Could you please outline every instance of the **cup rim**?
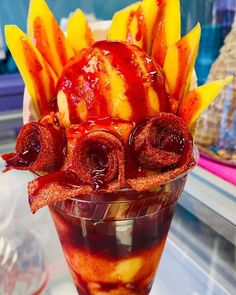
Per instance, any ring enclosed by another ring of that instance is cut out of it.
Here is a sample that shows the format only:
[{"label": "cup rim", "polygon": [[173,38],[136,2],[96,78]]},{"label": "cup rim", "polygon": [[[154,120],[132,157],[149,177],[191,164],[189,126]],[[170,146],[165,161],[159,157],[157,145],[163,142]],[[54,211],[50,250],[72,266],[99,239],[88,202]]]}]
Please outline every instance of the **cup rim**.
[{"label": "cup rim", "polygon": [[[119,204],[131,202],[137,200],[141,201],[142,200],[146,200],[154,198],[156,198],[161,190],[161,187],[165,185],[173,183],[177,181],[182,178],[186,177],[191,170],[195,167],[196,167],[199,157],[199,153],[198,149],[196,145],[193,145],[193,155],[195,160],[195,164],[185,171],[173,178],[156,186],[155,188],[160,188],[160,190],[157,189],[152,191],[153,190],[144,190],[139,192],[134,189],[130,188],[124,188],[120,189],[115,192],[111,193],[101,192],[97,194],[93,193],[92,194],[78,195],[78,197],[72,197],[62,201],[60,201],[54,204],[51,205],[55,206],[58,203],[62,202],[69,201],[84,203],[88,203],[95,204],[93,203],[102,204]],[[119,194],[125,193],[130,192],[134,192],[133,197],[115,200],[114,198],[109,198],[110,195]],[[148,196],[139,197],[145,192],[149,192]],[[90,196],[90,198],[87,197]],[[136,197],[139,196],[138,198]]]}]

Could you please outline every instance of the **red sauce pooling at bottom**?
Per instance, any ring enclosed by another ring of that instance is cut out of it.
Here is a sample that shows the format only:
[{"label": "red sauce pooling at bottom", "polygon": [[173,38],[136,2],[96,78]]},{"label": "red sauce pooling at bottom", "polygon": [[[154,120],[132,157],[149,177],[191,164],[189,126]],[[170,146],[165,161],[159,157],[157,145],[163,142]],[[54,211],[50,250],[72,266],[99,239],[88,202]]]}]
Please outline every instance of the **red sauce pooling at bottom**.
[{"label": "red sauce pooling at bottom", "polygon": [[[150,215],[149,218],[135,219],[135,223],[131,221],[128,229],[127,219],[121,220],[117,223],[110,220],[100,220],[95,222],[96,219],[93,204],[68,200],[63,203],[63,211],[55,206],[51,206],[51,213],[58,231],[59,236],[77,287],[80,293],[86,295],[96,294],[95,290],[102,292],[109,292],[121,289],[126,294],[147,294],[150,290],[153,278],[159,261],[161,256],[174,211],[174,206],[171,206],[178,197],[181,183],[173,190],[164,190],[157,193],[146,192],[146,196],[140,194],[141,200],[138,195],[136,200],[128,204],[127,214],[131,216],[141,216],[147,212],[155,203],[158,213]],[[113,270],[113,265],[124,259],[136,257],[141,259],[142,267],[130,282],[114,282],[109,279]],[[107,203],[101,203],[97,209],[97,212],[107,212]],[[80,213],[88,212],[88,218],[80,218]],[[113,195],[108,193],[108,198],[111,199]],[[165,200],[163,203],[163,194],[165,194]],[[115,207],[112,212],[116,213]],[[68,210],[69,214],[65,214]],[[151,196],[150,200],[147,198]],[[167,199],[170,203],[166,202]]]}]

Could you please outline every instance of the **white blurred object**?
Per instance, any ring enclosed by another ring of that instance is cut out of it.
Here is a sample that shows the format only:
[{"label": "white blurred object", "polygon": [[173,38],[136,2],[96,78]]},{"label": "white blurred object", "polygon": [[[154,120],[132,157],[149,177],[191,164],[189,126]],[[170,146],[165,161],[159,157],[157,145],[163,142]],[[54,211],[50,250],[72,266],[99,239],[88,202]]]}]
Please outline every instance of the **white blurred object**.
[{"label": "white blurred object", "polygon": [[[41,244],[33,232],[37,233],[37,236],[46,243],[49,233],[45,231],[45,227],[42,227],[39,219],[43,217],[43,212],[36,217],[31,214],[27,199],[27,182],[34,178],[30,173],[19,171],[11,171],[0,174],[0,261],[0,295],[24,295],[39,294],[38,291],[46,285],[47,281],[47,274],[44,262],[44,256]],[[3,161],[0,161],[0,171],[3,170],[4,165]]]},{"label": "white blurred object", "polygon": [[20,295],[41,294],[42,290],[46,287],[48,276],[45,266],[43,252],[41,247],[34,235],[28,230],[16,225],[9,228],[2,233],[0,237],[0,295]]}]

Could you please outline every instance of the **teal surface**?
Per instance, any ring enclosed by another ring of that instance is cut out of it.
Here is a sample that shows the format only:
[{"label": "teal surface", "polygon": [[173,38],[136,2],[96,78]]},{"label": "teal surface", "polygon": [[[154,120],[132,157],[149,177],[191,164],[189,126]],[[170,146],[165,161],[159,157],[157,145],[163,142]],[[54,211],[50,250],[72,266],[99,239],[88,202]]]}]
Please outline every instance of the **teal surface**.
[{"label": "teal surface", "polygon": [[[105,0],[107,1],[99,0],[47,0],[47,2],[56,17],[59,22],[62,17],[68,17],[69,13],[77,8],[81,8],[85,13],[94,13],[98,19],[111,19],[114,12],[136,1],[133,0]],[[22,29],[26,32],[26,22],[29,4],[29,0],[0,0],[0,26],[2,31],[5,24],[17,24]]]}]

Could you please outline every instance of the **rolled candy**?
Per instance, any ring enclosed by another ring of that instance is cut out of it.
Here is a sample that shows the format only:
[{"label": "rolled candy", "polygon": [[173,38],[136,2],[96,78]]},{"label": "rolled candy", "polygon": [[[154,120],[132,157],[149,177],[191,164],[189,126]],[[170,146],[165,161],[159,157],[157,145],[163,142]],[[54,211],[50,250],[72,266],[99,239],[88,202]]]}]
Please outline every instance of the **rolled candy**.
[{"label": "rolled candy", "polygon": [[186,125],[183,120],[171,113],[159,113],[159,114],[142,125],[134,134],[132,146],[134,153],[142,168],[150,169],[154,170],[169,167],[174,165],[177,166],[189,151],[192,151],[193,143],[192,137]]},{"label": "rolled candy", "polygon": [[61,129],[59,130],[50,125],[44,125],[40,123],[35,122],[31,122],[24,125],[21,129],[16,141],[16,153],[12,153],[3,155],[2,157],[6,162],[6,170],[12,169],[25,170],[45,172],[51,172],[60,168],[63,162],[66,145],[66,141],[65,132]]},{"label": "rolled candy", "polygon": [[127,183],[137,190],[149,189],[153,186],[160,184],[173,178],[179,174],[187,170],[195,163],[192,153],[193,149],[193,140],[191,134],[183,120],[171,113],[159,113],[158,115],[142,124],[135,132],[133,135],[131,146],[137,160],[142,168],[150,170],[160,171],[161,173],[150,176],[127,180]]},{"label": "rolled candy", "polygon": [[120,188],[125,184],[124,161],[124,148],[122,142],[114,135],[110,133],[103,131],[92,131],[83,137],[79,142],[74,151],[72,159],[72,165],[73,169],[83,183],[93,186],[96,191],[110,183],[115,182],[119,183]]},{"label": "rolled candy", "polygon": [[60,171],[51,173],[37,178],[28,183],[28,190],[29,202],[32,213],[34,213],[44,206],[69,198],[77,196],[80,194],[92,193],[93,189],[88,185],[82,185],[82,184],[75,173],[71,171]]},{"label": "rolled candy", "polygon": [[105,131],[93,131],[84,135],[75,148],[71,157],[72,165],[65,171],[61,171],[42,176],[30,182],[28,188],[29,202],[33,213],[34,213],[43,206],[83,194],[93,193],[98,190],[106,192],[113,192],[125,186],[125,179],[124,148],[122,142],[114,135]]}]

